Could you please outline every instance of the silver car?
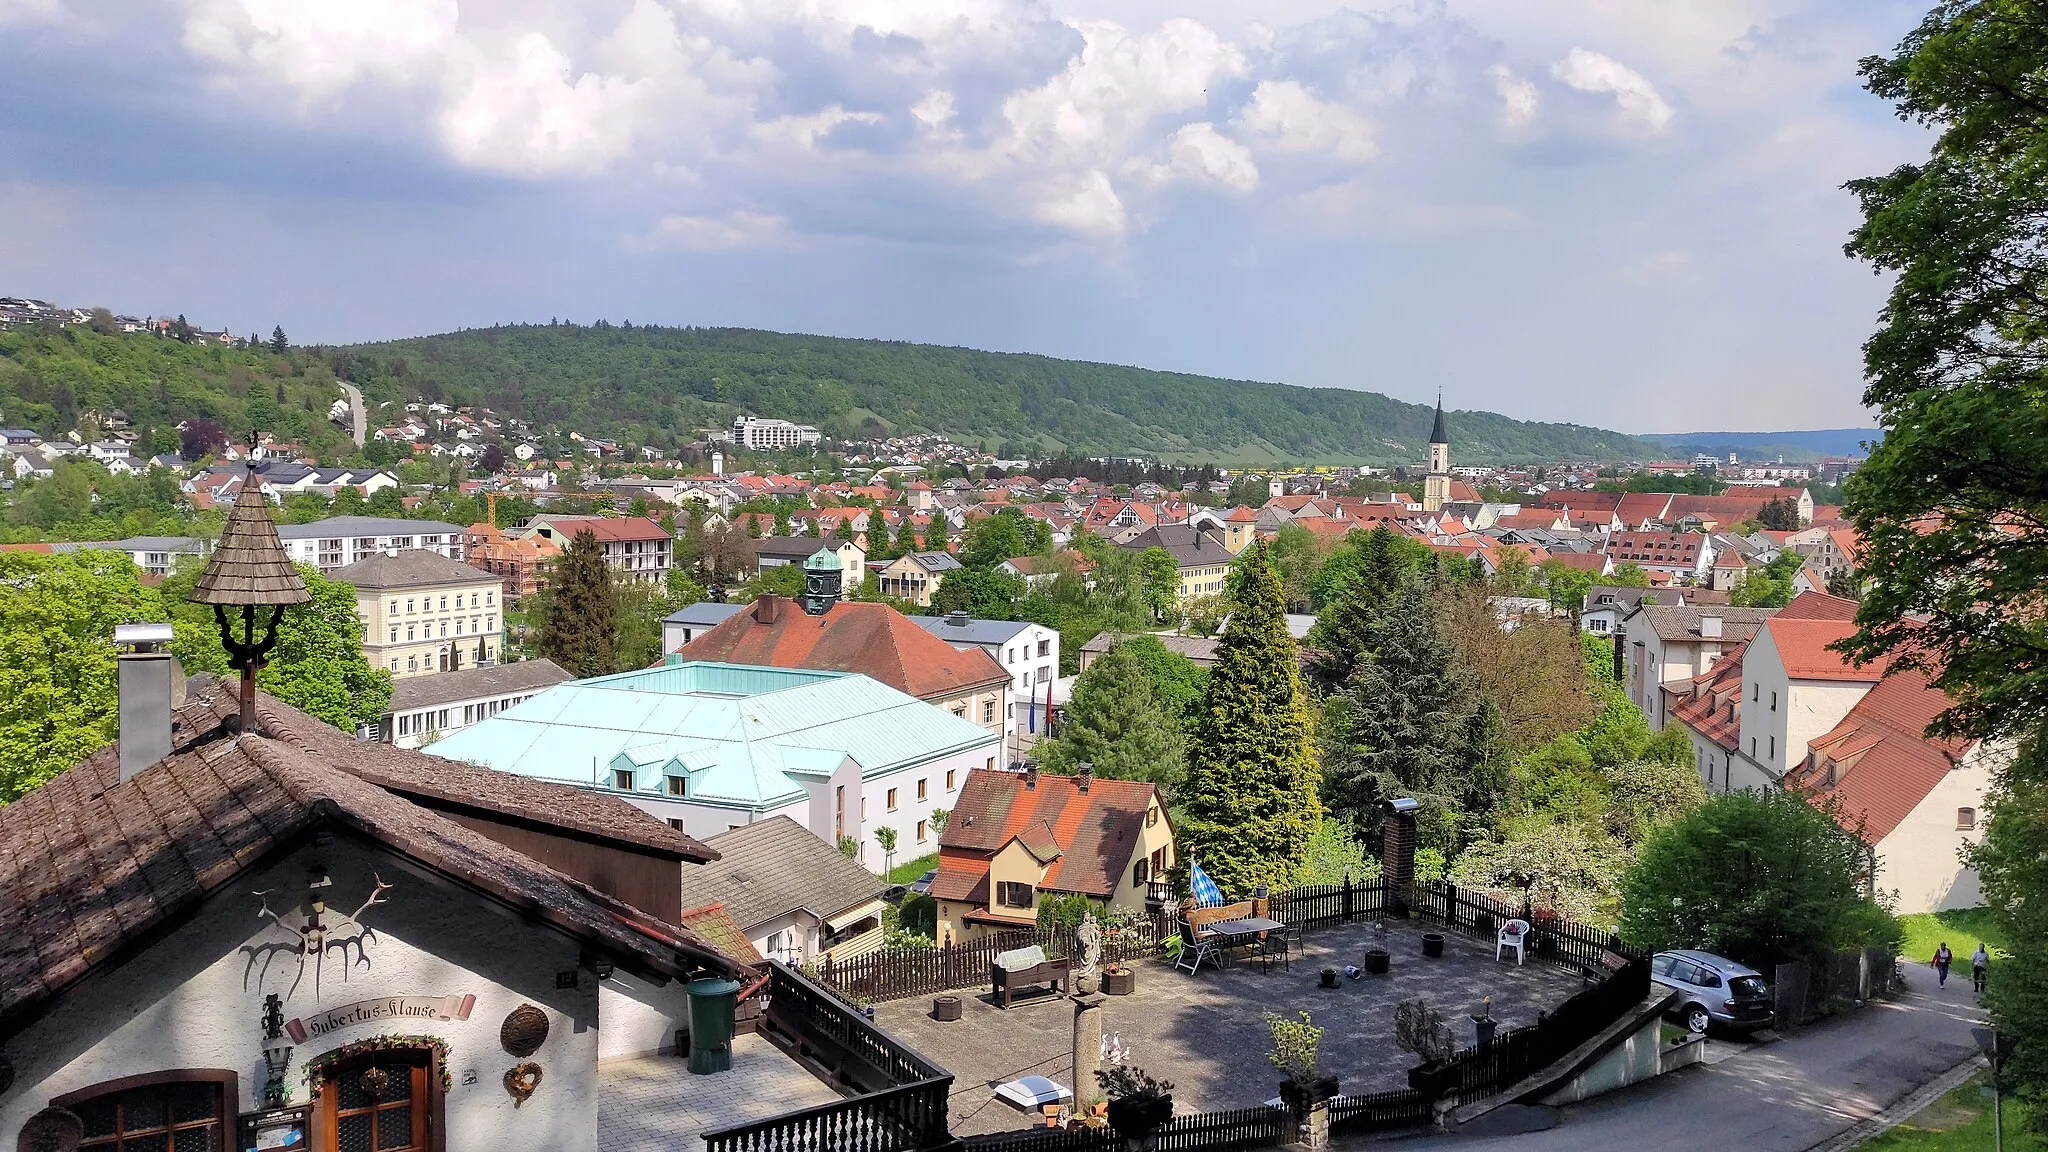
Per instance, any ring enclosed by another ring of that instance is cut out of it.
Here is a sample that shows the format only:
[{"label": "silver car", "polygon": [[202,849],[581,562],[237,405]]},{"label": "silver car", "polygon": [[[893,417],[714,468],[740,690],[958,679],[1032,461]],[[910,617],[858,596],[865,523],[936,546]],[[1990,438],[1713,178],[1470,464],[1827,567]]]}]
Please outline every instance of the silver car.
[{"label": "silver car", "polygon": [[1681,993],[1674,1011],[1690,1032],[1705,1033],[1711,1025],[1718,1025],[1730,1031],[1747,1032],[1770,1026],[1773,1021],[1773,1001],[1765,978],[1757,971],[1721,956],[1697,950],[1676,950],[1657,953],[1652,959],[1652,980]]}]

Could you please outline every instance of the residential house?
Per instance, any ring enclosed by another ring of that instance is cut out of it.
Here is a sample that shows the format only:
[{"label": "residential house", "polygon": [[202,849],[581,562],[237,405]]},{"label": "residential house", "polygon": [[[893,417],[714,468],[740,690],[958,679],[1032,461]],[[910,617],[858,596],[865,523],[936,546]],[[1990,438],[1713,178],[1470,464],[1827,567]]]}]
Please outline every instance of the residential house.
[{"label": "residential house", "polygon": [[1004,709],[1010,721],[1013,754],[1021,751],[1047,729],[1049,721],[1048,689],[1059,676],[1059,630],[1029,621],[1003,621],[974,619],[959,611],[940,617],[922,616],[906,618],[956,649],[979,648],[1011,675],[1010,700]]},{"label": "residential house", "polygon": [[711,835],[783,813],[830,844],[849,836],[863,864],[878,870],[884,861],[874,831],[893,827],[903,853],[929,852],[936,840],[929,826],[931,809],[950,809],[968,770],[1007,763],[1000,735],[867,677],[840,672],[676,660],[662,666],[558,685],[424,749],[430,755],[578,787],[629,802],[694,835]]},{"label": "residential house", "polygon": [[[1247,516],[1221,523],[1206,521],[1200,524],[1160,524],[1147,529],[1119,546],[1134,553],[1142,553],[1154,547],[1161,548],[1173,556],[1178,570],[1178,594],[1183,600],[1219,595],[1223,592],[1230,565],[1254,537],[1255,517]],[[1237,518],[1249,509],[1236,509],[1230,515]]]},{"label": "residential house", "polygon": [[692,604],[665,617],[663,623],[663,653],[678,652],[698,635],[708,631],[750,606],[746,603],[719,603],[706,601]]},{"label": "residential house", "polygon": [[775,537],[771,536],[752,541],[758,569],[792,565],[800,567],[813,555],[822,549],[836,556],[840,563],[842,589],[858,589],[865,575],[866,550],[853,539],[806,537]]},{"label": "residential house", "polygon": [[817,604],[765,595],[677,650],[678,659],[783,668],[803,668],[860,673],[1004,737],[1010,732],[1011,672],[978,648],[958,649],[919,627],[917,620],[879,603],[843,602]]},{"label": "residential house", "polygon": [[938,904],[937,931],[941,945],[1008,930],[1034,928],[1040,900],[1053,896],[1078,895],[1129,911],[1144,913],[1154,880],[1165,876],[1176,864],[1174,829],[1163,800],[1152,783],[1094,778],[1091,773],[1057,777],[1027,766],[1023,771],[977,771],[970,774],[940,840],[938,873],[930,893]]},{"label": "residential house", "polygon": [[1830,526],[1817,526],[1804,529],[1786,536],[1786,545],[1804,557],[1807,566],[1814,568],[1823,587],[1840,573],[1853,573],[1860,563],[1862,549],[1860,537],[1852,527]]},{"label": "residential house", "polygon": [[761,956],[793,966],[847,960],[881,947],[887,882],[788,816],[776,815],[708,838],[704,845],[719,854],[715,861],[682,865],[682,903],[690,907],[720,904]]},{"label": "residential house", "polygon": [[112,550],[126,552],[144,575],[160,578],[169,575],[181,560],[203,561],[212,551],[212,542],[204,538],[194,537],[146,536],[113,541],[81,543],[76,547]]},{"label": "residential house", "polygon": [[1622,647],[1621,684],[1632,702],[1642,711],[1653,729],[1661,729],[1666,721],[1667,702],[1661,690],[1665,684],[1689,681],[1706,673],[1722,655],[1750,637],[1773,610],[1756,608],[1673,606],[1644,601],[1622,618],[1615,642]]},{"label": "residential house", "polygon": [[[253,731],[238,732],[236,687],[216,682],[176,710],[177,745],[166,677],[157,703],[125,713],[121,743],[95,753],[0,811],[0,921],[0,1028],[10,1088],[0,1099],[0,1134],[30,1148],[127,1148],[405,1148],[436,1152],[495,1152],[513,1131],[525,1147],[597,1152],[601,1059],[661,1050],[688,1021],[688,982],[741,970],[677,922],[678,869],[710,851],[621,803],[358,741],[260,694]],[[531,1042],[520,1058],[544,1070],[544,1086],[524,1107],[491,1063],[472,1081],[466,1071],[517,1019]],[[361,1089],[370,1068],[381,1070],[374,1095]]]},{"label": "residential house", "polygon": [[1609,560],[1616,564],[1632,563],[1650,573],[1662,574],[1679,583],[1708,583],[1712,569],[1714,550],[1707,534],[1703,532],[1673,532],[1625,531],[1610,534],[1606,550]]},{"label": "residential house", "polygon": [[[1200,668],[1212,667],[1217,661],[1220,642],[1217,638],[1180,636],[1169,634],[1149,634],[1171,652],[1186,656]],[[1077,664],[1079,671],[1084,672],[1101,656],[1117,643],[1129,638],[1132,634],[1105,632],[1096,635],[1084,645],[1079,654]]]},{"label": "residential house", "polygon": [[370,516],[337,516],[302,524],[279,524],[277,531],[287,556],[295,562],[313,565],[329,577],[337,570],[376,555],[414,549],[426,550],[459,562],[465,558],[465,530],[456,525],[437,522]]},{"label": "residential house", "polygon": [[430,676],[399,676],[394,683],[390,704],[380,718],[361,733],[364,738],[395,744],[402,748],[417,748],[508,709],[552,686],[572,679],[571,674],[544,658],[490,666],[471,667]]},{"label": "residential house", "polygon": [[1810,742],[1807,759],[1786,782],[1818,802],[1833,801],[1845,827],[1858,831],[1877,859],[1876,889],[1893,897],[1895,911],[1906,914],[1976,907],[1984,902],[1976,870],[1964,863],[1966,851],[1983,841],[1986,793],[1995,771],[2010,753],[2009,746],[1966,739],[1928,737],[1926,727],[1953,702],[1916,670],[1899,669],[1886,674],[1831,730]]},{"label": "residential house", "polygon": [[910,602],[922,607],[928,607],[947,574],[961,567],[959,560],[948,552],[911,552],[876,569],[880,595]]},{"label": "residential house", "polygon": [[334,579],[353,584],[364,629],[363,651],[371,666],[387,668],[396,678],[494,665],[499,660],[502,638],[499,620],[501,584],[497,578],[467,564],[425,550],[411,549],[389,554],[375,554],[333,572]]},{"label": "residential house", "polygon": [[543,514],[508,535],[517,538],[538,537],[566,550],[577,535],[588,530],[598,542],[604,559],[616,578],[635,583],[663,583],[672,558],[672,537],[657,521],[644,517],[555,516]]},{"label": "residential house", "polygon": [[1581,631],[1598,636],[1611,636],[1617,633],[1622,620],[1635,608],[1646,601],[1660,605],[1675,606],[1683,603],[1682,590],[1670,588],[1655,589],[1596,585],[1587,590],[1579,619]]}]

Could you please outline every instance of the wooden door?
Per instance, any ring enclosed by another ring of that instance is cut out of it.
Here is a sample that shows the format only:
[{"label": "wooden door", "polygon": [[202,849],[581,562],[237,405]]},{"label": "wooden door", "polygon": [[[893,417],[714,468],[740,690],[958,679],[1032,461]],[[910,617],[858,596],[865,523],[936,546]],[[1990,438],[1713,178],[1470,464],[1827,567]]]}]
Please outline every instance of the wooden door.
[{"label": "wooden door", "polygon": [[[432,1152],[430,1114],[434,1084],[429,1052],[381,1052],[337,1066],[323,1078],[320,1097],[320,1146],[324,1152]],[[380,1078],[366,1076],[373,1068],[385,1074]],[[371,1082],[381,1079],[381,1087]]]}]

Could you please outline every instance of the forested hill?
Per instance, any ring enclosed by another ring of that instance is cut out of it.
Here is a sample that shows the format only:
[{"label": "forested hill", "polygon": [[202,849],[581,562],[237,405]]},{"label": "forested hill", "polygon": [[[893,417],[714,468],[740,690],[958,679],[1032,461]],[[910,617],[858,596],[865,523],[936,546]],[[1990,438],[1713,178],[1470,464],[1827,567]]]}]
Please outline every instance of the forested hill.
[{"label": "forested hill", "polygon": [[[830,434],[936,432],[1017,455],[1055,452],[1144,455],[1225,463],[1291,460],[1415,462],[1424,456],[1432,409],[1368,392],[1229,380],[1043,357],[903,343],[782,334],[752,330],[549,324],[479,329],[344,349],[362,362],[345,366],[360,383],[402,370],[407,385],[453,402],[479,401],[534,421],[563,421],[585,432],[660,444],[742,411],[814,424]],[[1519,422],[1493,413],[1456,411],[1449,418],[1455,458],[1466,461],[1651,458],[1656,447],[1616,433],[1570,425]]]}]

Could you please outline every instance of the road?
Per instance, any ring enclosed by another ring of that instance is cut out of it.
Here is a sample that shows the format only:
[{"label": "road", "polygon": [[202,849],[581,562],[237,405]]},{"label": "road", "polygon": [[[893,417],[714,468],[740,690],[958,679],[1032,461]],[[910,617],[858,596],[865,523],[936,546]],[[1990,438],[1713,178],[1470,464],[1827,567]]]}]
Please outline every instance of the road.
[{"label": "road", "polygon": [[1966,976],[1938,989],[1930,969],[1908,966],[1909,991],[1897,1000],[1877,1003],[1777,1041],[1754,1044],[1731,1042],[1704,1063],[1562,1110],[1562,1122],[1551,1130],[1489,1139],[1444,1136],[1402,1141],[1404,1148],[1439,1147],[1480,1152],[1494,1147],[1515,1152],[1646,1152],[1708,1148],[1736,1152],[1802,1152],[1873,1115],[1976,1053],[1968,1030],[1981,1019]]},{"label": "road", "polygon": [[352,439],[359,449],[366,444],[367,422],[366,411],[361,391],[355,386],[346,382],[338,382],[346,394],[351,405],[352,427]]}]

